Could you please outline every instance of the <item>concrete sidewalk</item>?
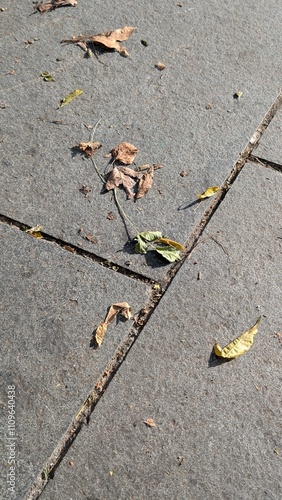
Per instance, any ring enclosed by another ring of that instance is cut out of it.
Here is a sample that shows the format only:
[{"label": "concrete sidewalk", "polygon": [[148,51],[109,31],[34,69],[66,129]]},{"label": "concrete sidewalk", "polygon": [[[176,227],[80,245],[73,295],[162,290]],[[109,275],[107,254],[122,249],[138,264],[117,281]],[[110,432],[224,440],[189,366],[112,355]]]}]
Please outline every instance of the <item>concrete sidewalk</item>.
[{"label": "concrete sidewalk", "polygon": [[[7,0],[0,13],[3,51],[0,94],[2,180],[1,184],[2,342],[1,385],[1,498],[6,499],[163,499],[280,499],[282,495],[281,389],[282,181],[281,55],[279,50],[282,13],[279,1],[263,2],[185,1],[181,2],[79,1],[76,7],[59,8],[44,14],[33,14],[33,4]],[[96,122],[95,140],[103,144],[94,157],[100,171],[109,168],[105,154],[124,140],[140,148],[134,166],[162,163],[165,167],[155,172],[152,188],[146,196],[135,203],[118,190],[119,202],[137,230],[120,213],[111,193],[101,193],[102,185],[92,162],[74,149],[80,141],[87,142]],[[82,33],[93,35],[128,25],[138,28],[124,44],[129,52],[128,59],[113,51],[87,57],[77,45],[62,45],[60,41]],[[173,265],[149,251],[147,255],[135,254],[131,240],[138,231],[157,230],[187,247],[181,261]],[[250,352],[234,361],[222,363],[212,353],[215,339],[222,345],[253,325],[261,314],[263,319]],[[91,348],[92,334],[111,304],[126,301],[133,309],[134,319],[111,324],[100,349]],[[223,187],[215,197],[196,203],[198,194],[214,184]],[[76,88],[85,92],[66,107],[59,108],[61,99]],[[25,229],[41,224],[43,239],[32,238]],[[40,73],[48,71],[56,81],[46,83]],[[162,72],[154,66],[161,61],[166,66]],[[155,427],[145,425],[147,418],[153,418]]]}]

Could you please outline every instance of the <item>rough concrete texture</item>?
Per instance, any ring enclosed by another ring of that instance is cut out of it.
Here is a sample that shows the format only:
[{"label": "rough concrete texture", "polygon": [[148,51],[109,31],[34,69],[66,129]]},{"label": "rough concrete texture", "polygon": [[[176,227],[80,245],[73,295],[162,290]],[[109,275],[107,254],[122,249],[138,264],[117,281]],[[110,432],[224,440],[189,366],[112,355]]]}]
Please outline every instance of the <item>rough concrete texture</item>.
[{"label": "rough concrete texture", "polygon": [[263,136],[257,148],[254,153],[260,157],[279,164],[282,165],[282,116],[280,110],[276,115],[270,125]]},{"label": "rough concrete texture", "polygon": [[[281,331],[281,285],[282,281],[281,258],[281,196],[282,179],[280,174],[257,166],[246,165],[207,228],[199,245],[177,275],[142,334],[93,414],[89,426],[84,428],[58,468],[54,480],[50,481],[41,498],[62,500],[83,498],[104,500],[125,499],[179,499],[278,500],[282,497],[281,428],[281,338],[276,333]],[[260,314],[262,322],[251,350],[241,358],[223,363],[214,357],[212,350],[215,338],[222,346],[254,324]],[[146,427],[144,420],[154,418],[156,427]]]},{"label": "rough concrete texture", "polygon": [[[71,149],[81,141],[88,141],[91,130],[86,127],[101,119],[95,138],[104,144],[95,157],[99,167],[103,171],[109,162],[102,156],[123,140],[134,143],[140,150],[135,164],[162,163],[166,167],[156,172],[153,188],[147,196],[135,204],[126,200],[123,192],[119,193],[120,200],[139,231],[161,229],[164,234],[183,243],[203,212],[207,202],[202,203],[196,211],[191,210],[188,217],[185,208],[196,199],[196,194],[213,185],[222,183],[235,160],[271,103],[281,84],[280,77],[281,57],[277,48],[280,42],[281,11],[279,1],[264,2],[251,0],[243,4],[238,0],[228,4],[222,0],[210,2],[199,0],[178,2],[90,1],[78,2],[77,8],[62,8],[43,15],[33,14],[33,5],[10,0],[6,2],[8,10],[1,13],[5,55],[1,63],[2,72],[0,97],[4,127],[1,145],[3,164],[1,212],[32,226],[40,222],[46,232],[92,251],[99,255],[148,275],[159,276],[164,274],[163,261],[133,255],[126,231],[110,194],[101,195],[101,185],[91,162]],[[137,26],[137,30],[125,44],[131,57],[125,58],[116,53],[108,53],[87,59],[80,47],[60,44],[61,40],[81,33],[95,34],[126,25]],[[76,88],[83,88],[84,94],[69,105],[58,110],[60,99]],[[81,227],[98,241],[95,245],[83,239],[79,231]],[[56,82],[44,82],[40,74],[49,70]],[[80,190],[83,185],[92,189],[86,198]],[[166,67],[162,72],[155,68],[157,62],[163,62]],[[240,89],[244,95],[237,101],[232,95]],[[117,218],[113,221],[106,218],[111,210]],[[135,237],[135,231],[129,226],[130,238]],[[179,175],[184,169],[188,174],[185,178]],[[146,48],[140,40],[149,43]]]},{"label": "rough concrete texture", "polygon": [[24,492],[41,468],[57,442],[80,407],[121,340],[131,326],[132,322],[114,324],[110,326],[101,349],[93,350],[90,346],[93,330],[104,319],[108,306],[112,303],[128,301],[136,313],[148,301],[147,286],[122,276],[59,248],[45,241],[36,240],[20,231],[1,224],[1,264],[2,268],[1,291],[1,322],[2,326],[1,341],[2,360],[1,365],[1,400],[3,413],[1,419],[2,466],[1,481],[1,498],[13,498],[8,492],[6,483],[7,459],[8,385],[16,385],[16,456],[17,460],[16,479],[17,490],[15,498],[22,498]]}]

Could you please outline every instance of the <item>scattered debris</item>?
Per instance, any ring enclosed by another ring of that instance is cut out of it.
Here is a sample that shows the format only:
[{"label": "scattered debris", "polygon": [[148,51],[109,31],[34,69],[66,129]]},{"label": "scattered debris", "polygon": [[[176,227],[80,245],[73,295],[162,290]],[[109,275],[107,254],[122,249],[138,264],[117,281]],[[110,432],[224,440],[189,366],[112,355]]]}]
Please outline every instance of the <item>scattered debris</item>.
[{"label": "scattered debris", "polygon": [[76,250],[72,247],[69,245],[64,245],[63,248],[68,251],[74,254],[75,252],[76,254]]},{"label": "scattered debris", "polygon": [[202,273],[199,271],[197,275],[197,279],[198,281],[202,279]]},{"label": "scattered debris", "polygon": [[35,42],[41,40],[38,38],[32,38],[30,39],[24,41],[24,42],[26,46],[26,48],[27,48]]},{"label": "scattered debris", "polygon": [[1,7],[0,10],[2,12],[4,12],[8,10],[8,8],[6,7]]},{"label": "scattered debris", "polygon": [[58,7],[71,6],[75,7],[77,4],[77,0],[52,0],[44,4],[45,3],[41,3],[41,2],[34,6],[35,9],[41,13],[47,12],[52,10]]},{"label": "scattered debris", "polygon": [[135,27],[124,26],[123,28],[118,29],[95,35],[86,36],[88,35],[73,36],[71,39],[65,39],[60,42],[63,43],[75,43],[85,50],[84,46],[81,46],[81,43],[89,42],[100,46],[105,49],[115,50],[125,57],[129,55],[126,49],[120,45],[119,41],[120,42],[127,40],[131,35],[137,28]]},{"label": "scattered debris", "polygon": [[152,418],[149,418],[143,422],[149,427],[156,427],[156,423],[155,422]]},{"label": "scattered debris", "polygon": [[87,234],[85,233],[83,228],[80,228],[79,231],[80,236],[84,239],[94,244],[97,244],[97,240],[95,239],[93,235],[89,234]]},{"label": "scattered debris", "polygon": [[178,464],[180,467],[183,461],[183,457],[182,456],[178,456],[177,458],[178,462]]},{"label": "scattered debris", "polygon": [[279,332],[275,332],[274,335],[274,337],[278,339],[278,342],[282,344],[282,334]]},{"label": "scattered debris", "polygon": [[86,185],[82,185],[79,189],[80,192],[82,192],[82,195],[83,193],[86,198],[92,190],[92,188]]},{"label": "scattered debris", "polygon": [[148,46],[148,42],[147,41],[142,39],[141,42],[142,45],[146,47]]},{"label": "scattered debris", "polygon": [[87,157],[91,157],[96,151],[97,150],[102,147],[102,144],[99,142],[94,142],[90,141],[88,142],[80,142],[78,146],[80,151],[83,151]]},{"label": "scattered debris", "polygon": [[200,200],[202,200],[204,199],[212,196],[221,190],[221,188],[217,186],[210,186],[206,191],[201,194],[197,194],[197,198]]},{"label": "scattered debris", "polygon": [[120,314],[126,319],[131,319],[133,315],[132,314],[132,309],[127,302],[112,304],[109,308],[107,315],[105,319],[96,329],[93,334],[95,341],[100,348],[103,340],[107,330],[109,323],[118,315],[116,314]]},{"label": "scattered debris", "polygon": [[43,235],[41,233],[42,229],[43,229],[41,225],[37,225],[33,227],[24,231],[28,234],[29,234],[34,237],[38,239],[42,239],[43,237]]},{"label": "scattered debris", "polygon": [[123,142],[118,145],[118,146],[111,150],[111,154],[114,159],[125,165],[132,164],[135,159],[136,155],[139,150],[138,148],[131,144],[127,142]]},{"label": "scattered debris", "polygon": [[182,170],[180,173],[181,178],[182,177],[184,177],[188,176],[188,174],[186,170]]},{"label": "scattered debris", "polygon": [[215,342],[214,349],[214,353],[219,357],[227,359],[233,359],[247,352],[250,348],[253,343],[254,336],[255,336],[258,330],[258,327],[261,321],[261,315],[257,321],[255,325],[245,332],[239,336],[223,348],[222,348]]},{"label": "scattered debris", "polygon": [[52,81],[53,83],[55,80],[52,76],[52,75],[47,72],[42,72],[40,76],[43,77],[43,80],[48,82]]},{"label": "scattered debris", "polygon": [[3,102],[1,103],[0,104],[0,109],[5,109],[9,107],[9,105],[4,102]]},{"label": "scattered debris", "polygon": [[60,108],[68,104],[74,99],[80,95],[84,92],[82,89],[75,89],[75,90],[66,96],[61,100]]},{"label": "scattered debris", "polygon": [[115,220],[116,218],[116,216],[112,213],[114,212],[109,212],[107,216],[107,219],[110,220]]},{"label": "scattered debris", "polygon": [[205,107],[206,110],[212,109],[213,105],[212,107],[212,104],[208,103]]},{"label": "scattered debris", "polygon": [[160,71],[162,71],[167,67],[161,62],[157,62],[159,63],[155,64],[155,68],[156,68]]},{"label": "scattered debris", "polygon": [[243,92],[239,90],[233,94],[233,98],[236,99],[240,99],[242,97],[243,93]]}]

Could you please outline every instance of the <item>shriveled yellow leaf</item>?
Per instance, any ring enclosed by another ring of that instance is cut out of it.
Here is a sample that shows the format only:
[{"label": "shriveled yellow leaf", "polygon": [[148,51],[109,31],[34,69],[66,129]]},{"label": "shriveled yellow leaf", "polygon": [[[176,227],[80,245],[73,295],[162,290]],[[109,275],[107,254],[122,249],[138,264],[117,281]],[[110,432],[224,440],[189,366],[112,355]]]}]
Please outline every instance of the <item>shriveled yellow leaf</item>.
[{"label": "shriveled yellow leaf", "polygon": [[210,186],[205,192],[201,194],[197,194],[198,199],[202,200],[209,197],[213,196],[216,193],[221,190],[221,188],[217,186]]},{"label": "shriveled yellow leaf", "polygon": [[184,246],[179,243],[174,241],[167,238],[158,238],[160,239],[156,240],[156,243],[161,243],[172,246],[176,248],[181,251],[185,251],[185,250]]},{"label": "shriveled yellow leaf", "polygon": [[102,322],[97,328],[95,332],[95,339],[99,348],[101,345],[103,340],[106,333],[108,324],[106,322]]},{"label": "shriveled yellow leaf", "polygon": [[215,342],[214,349],[214,353],[218,356],[222,358],[229,359],[233,359],[247,352],[250,348],[253,343],[254,336],[255,336],[258,330],[258,327],[261,321],[261,315],[257,321],[255,325],[245,332],[239,336],[223,348],[222,348]]},{"label": "shriveled yellow leaf", "polygon": [[84,92],[82,89],[75,89],[75,90],[63,98],[60,105],[60,108],[68,104],[74,99],[80,95]]},{"label": "shriveled yellow leaf", "polygon": [[38,225],[36,225],[36,226],[29,229],[25,231],[27,233],[36,238],[41,239],[43,238],[43,236],[40,231],[42,230],[42,226]]}]

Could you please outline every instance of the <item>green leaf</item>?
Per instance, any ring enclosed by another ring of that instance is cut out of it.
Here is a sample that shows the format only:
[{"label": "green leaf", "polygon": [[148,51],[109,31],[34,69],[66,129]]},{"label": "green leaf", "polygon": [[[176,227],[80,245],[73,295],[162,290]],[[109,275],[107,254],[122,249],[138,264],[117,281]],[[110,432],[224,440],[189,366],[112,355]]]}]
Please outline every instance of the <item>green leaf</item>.
[{"label": "green leaf", "polygon": [[180,251],[175,248],[176,247],[170,246],[158,246],[154,249],[160,254],[167,260],[170,262],[174,262],[177,261],[181,259]]},{"label": "green leaf", "polygon": [[140,232],[136,237],[135,239],[137,239],[137,242],[134,248],[135,253],[146,254],[147,252],[147,246],[146,242],[144,242],[140,236]]},{"label": "green leaf", "polygon": [[158,231],[153,231],[149,232],[142,232],[137,235],[137,239],[139,237],[146,241],[150,242],[156,240],[160,238],[162,238],[162,233]]}]

